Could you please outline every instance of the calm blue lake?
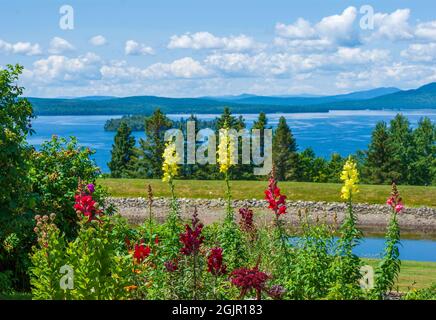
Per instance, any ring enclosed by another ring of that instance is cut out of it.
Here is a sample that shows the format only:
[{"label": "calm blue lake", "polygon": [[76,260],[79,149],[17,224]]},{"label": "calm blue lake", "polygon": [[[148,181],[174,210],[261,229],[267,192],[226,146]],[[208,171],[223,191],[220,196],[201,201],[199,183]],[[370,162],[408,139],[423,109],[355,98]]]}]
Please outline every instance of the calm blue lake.
[{"label": "calm blue lake", "polygon": [[[436,262],[436,241],[432,240],[417,239],[402,239],[401,244],[399,248],[401,260],[425,261]],[[354,248],[354,253],[360,257],[374,259],[379,259],[383,257],[385,242],[386,241],[382,238],[364,237],[361,241],[358,246]],[[296,244],[297,238],[290,238],[290,242]]]},{"label": "calm blue lake", "polygon": [[[436,241],[419,239],[420,240],[405,239],[401,240],[401,245],[399,249],[400,253],[400,260],[428,261],[436,262]],[[362,242],[354,250],[355,254],[361,257],[366,258],[381,258],[383,254],[384,246],[384,239],[380,238],[364,238]]]},{"label": "calm blue lake", "polygon": [[[394,111],[332,111],[327,113],[268,114],[269,124],[273,127],[277,125],[280,116],[285,116],[287,122],[296,138],[299,149],[301,150],[307,147],[312,147],[318,156],[329,157],[334,151],[344,156],[354,153],[360,149],[366,149],[370,139],[372,129],[378,121],[389,121],[398,113]],[[94,157],[96,162],[101,168],[103,172],[108,172],[107,163],[110,159],[110,153],[115,132],[105,132],[103,126],[107,119],[122,117],[120,116],[41,116],[33,120],[33,127],[36,133],[27,140],[38,148],[43,141],[50,139],[53,134],[65,137],[76,136],[81,144],[97,151]],[[422,116],[427,116],[436,122],[436,109],[420,111],[419,110],[402,112],[410,121],[414,127]],[[243,114],[249,128],[257,117],[256,114]],[[213,119],[218,115],[212,114],[197,115],[201,119]],[[145,137],[143,132],[134,132],[136,139]],[[187,115],[167,115],[172,119],[179,119]]]}]

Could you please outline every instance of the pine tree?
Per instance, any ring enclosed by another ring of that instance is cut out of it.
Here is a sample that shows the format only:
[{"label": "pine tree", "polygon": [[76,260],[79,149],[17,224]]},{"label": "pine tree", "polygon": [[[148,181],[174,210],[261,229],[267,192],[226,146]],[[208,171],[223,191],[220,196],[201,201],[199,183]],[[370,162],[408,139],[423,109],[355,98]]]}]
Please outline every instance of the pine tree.
[{"label": "pine tree", "polygon": [[395,118],[390,122],[389,134],[390,142],[394,150],[393,156],[395,163],[395,170],[398,176],[393,178],[396,183],[408,183],[408,173],[410,169],[410,165],[412,162],[413,151],[412,144],[412,131],[408,119],[401,114],[397,114]]},{"label": "pine tree", "polygon": [[234,129],[239,130],[241,125],[241,119],[242,118],[238,119],[234,116],[232,114],[229,108],[225,107],[222,114],[218,119],[217,117],[217,130],[224,128],[225,124],[229,129]]},{"label": "pine tree", "polygon": [[346,161],[346,158],[341,157],[341,155],[337,153],[333,153],[330,160],[327,165],[328,176],[327,181],[329,182],[336,183],[340,183],[340,175],[343,167]]},{"label": "pine tree", "polygon": [[419,120],[418,127],[413,132],[413,142],[414,158],[408,174],[408,181],[410,184],[423,185],[429,185],[436,182],[436,125],[434,125],[428,117]]},{"label": "pine tree", "polygon": [[162,166],[162,155],[165,148],[165,140],[164,142],[165,131],[171,128],[172,124],[171,120],[163,113],[157,108],[152,115],[145,120],[145,129],[146,139],[140,139],[140,161],[138,161],[138,166],[137,171],[139,175],[145,177],[160,178],[162,174],[161,168]]},{"label": "pine tree", "polygon": [[265,113],[261,112],[260,111],[258,118],[253,124],[252,129],[256,129],[260,130],[260,152],[261,156],[263,156],[264,150],[264,130],[267,129],[268,120]]},{"label": "pine tree", "polygon": [[286,122],[285,118],[282,116],[279,120],[278,126],[274,132],[273,141],[273,163],[275,167],[275,172],[277,180],[295,179],[297,178],[298,166],[298,160],[297,147],[296,142],[289,127]]},{"label": "pine tree", "polygon": [[131,129],[126,122],[121,122],[114,139],[114,143],[112,146],[111,156],[111,160],[108,164],[111,171],[111,176],[115,178],[125,177],[129,176],[129,172],[133,167],[134,162],[135,158],[135,139],[132,135]]},{"label": "pine tree", "polygon": [[396,180],[400,177],[396,167],[397,163],[395,159],[394,146],[391,141],[389,131],[385,122],[378,122],[372,133],[371,141],[368,148],[366,155],[367,156],[364,167],[364,176],[367,178],[368,182],[379,184],[390,183],[394,180]]}]

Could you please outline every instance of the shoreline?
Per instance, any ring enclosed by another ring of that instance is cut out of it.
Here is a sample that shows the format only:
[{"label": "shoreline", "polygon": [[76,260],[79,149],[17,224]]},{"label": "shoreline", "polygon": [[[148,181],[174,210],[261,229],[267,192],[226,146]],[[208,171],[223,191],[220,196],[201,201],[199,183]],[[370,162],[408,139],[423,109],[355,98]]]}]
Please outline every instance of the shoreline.
[{"label": "shoreline", "polygon": [[[288,213],[283,217],[290,226],[297,226],[299,221],[298,215],[307,215],[309,222],[323,221],[331,225],[340,225],[346,213],[347,204],[336,202],[294,201],[287,201]],[[403,235],[418,238],[436,238],[436,208],[424,207],[406,207],[398,216],[400,228]],[[391,210],[387,205],[356,203],[353,207],[358,220],[358,227],[368,234],[376,234],[383,235],[389,221]],[[179,203],[182,219],[189,219],[195,206],[197,208],[200,220],[206,224],[221,221],[224,217],[225,199],[204,199],[180,198]],[[148,216],[148,200],[144,198],[129,198],[111,197],[106,200],[106,205],[113,204],[121,215],[127,218],[131,224],[141,224]],[[245,206],[253,209],[256,223],[262,225],[272,223],[273,215],[267,207],[267,202],[263,200],[252,199],[250,200],[233,200],[233,208],[235,208],[235,217],[238,217],[238,209]],[[161,221],[164,220],[169,210],[170,198],[159,197],[153,199],[152,209],[154,217]]]}]

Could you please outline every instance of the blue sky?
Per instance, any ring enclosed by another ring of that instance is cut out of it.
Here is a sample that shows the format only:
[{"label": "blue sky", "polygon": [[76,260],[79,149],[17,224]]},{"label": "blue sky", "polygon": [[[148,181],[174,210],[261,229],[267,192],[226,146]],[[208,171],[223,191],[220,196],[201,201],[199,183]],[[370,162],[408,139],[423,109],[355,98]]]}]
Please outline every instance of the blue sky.
[{"label": "blue sky", "polygon": [[[334,94],[385,86],[395,86],[405,89],[436,81],[436,5],[434,1],[281,1],[275,0],[263,1],[229,0],[213,1],[130,1],[53,1],[17,0],[0,4],[0,67],[10,63],[24,64],[25,70],[21,80],[27,95],[49,97],[95,95],[153,95],[181,97],[249,93],[267,95]],[[62,15],[58,12],[63,5],[70,5],[74,11],[74,30],[64,30],[58,25]],[[366,5],[372,9],[374,14],[369,16],[360,10]],[[366,25],[361,26],[362,18]]]}]

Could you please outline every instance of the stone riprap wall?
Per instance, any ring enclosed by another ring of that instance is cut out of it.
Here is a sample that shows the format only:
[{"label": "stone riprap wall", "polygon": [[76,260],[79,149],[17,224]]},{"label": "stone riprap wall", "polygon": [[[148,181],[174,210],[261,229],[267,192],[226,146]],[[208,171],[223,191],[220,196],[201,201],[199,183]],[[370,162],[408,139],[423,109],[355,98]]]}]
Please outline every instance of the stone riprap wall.
[{"label": "stone riprap wall", "polygon": [[[288,222],[294,225],[298,224],[299,214],[304,216],[306,212],[310,221],[322,220],[332,224],[342,222],[348,206],[344,203],[335,202],[291,201],[287,200],[288,213],[284,216]],[[397,216],[403,232],[436,234],[436,208],[424,207],[406,208]],[[200,219],[205,223],[209,223],[222,220],[224,216],[225,199],[191,199],[183,198],[178,200],[182,217],[188,219],[196,206]],[[358,218],[358,224],[362,229],[377,232],[383,232],[389,220],[391,209],[388,205],[361,204],[353,204],[354,210]],[[108,198],[107,203],[115,206],[121,215],[127,218],[131,223],[138,224],[143,222],[148,216],[149,200],[142,198]],[[272,221],[273,215],[267,208],[267,201],[253,199],[251,200],[234,200],[235,215],[238,216],[237,209],[246,206],[254,210],[256,224],[268,223]],[[168,213],[170,205],[170,198],[154,198],[152,206],[153,215],[162,222]]]}]

